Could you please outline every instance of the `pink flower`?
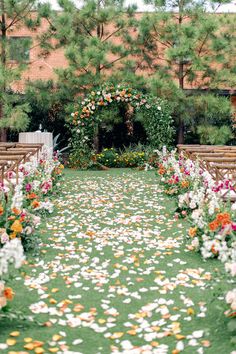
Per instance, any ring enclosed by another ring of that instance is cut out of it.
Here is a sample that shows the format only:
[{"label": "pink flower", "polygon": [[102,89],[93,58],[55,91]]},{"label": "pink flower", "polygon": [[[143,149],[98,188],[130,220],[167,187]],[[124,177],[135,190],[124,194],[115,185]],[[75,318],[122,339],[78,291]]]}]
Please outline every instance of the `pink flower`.
[{"label": "pink flower", "polygon": [[30,192],[32,188],[32,185],[29,183],[27,183],[25,187],[26,192]]},{"label": "pink flower", "polygon": [[46,194],[52,187],[52,181],[50,180],[48,181],[46,181],[41,184],[41,189],[44,194]]},{"label": "pink flower", "polygon": [[8,242],[9,242],[9,238],[8,234],[7,234],[5,229],[1,229],[2,231],[0,238],[1,243],[4,244]]},{"label": "pink flower", "polygon": [[9,171],[7,174],[7,178],[10,179],[12,179],[14,176],[14,172],[13,171]]}]

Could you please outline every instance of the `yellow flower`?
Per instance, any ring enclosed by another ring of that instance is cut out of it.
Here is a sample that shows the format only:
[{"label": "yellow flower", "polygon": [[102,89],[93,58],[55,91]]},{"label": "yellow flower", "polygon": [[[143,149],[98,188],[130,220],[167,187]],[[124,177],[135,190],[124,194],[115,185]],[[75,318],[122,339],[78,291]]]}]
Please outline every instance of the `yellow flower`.
[{"label": "yellow flower", "polygon": [[19,220],[15,220],[10,229],[14,232],[19,233],[21,233],[23,229],[23,228]]},{"label": "yellow flower", "polygon": [[197,232],[197,227],[191,227],[188,232],[188,233],[190,237],[195,237]]},{"label": "yellow flower", "polygon": [[12,232],[9,236],[11,240],[12,239],[16,238],[17,235],[16,232]]}]

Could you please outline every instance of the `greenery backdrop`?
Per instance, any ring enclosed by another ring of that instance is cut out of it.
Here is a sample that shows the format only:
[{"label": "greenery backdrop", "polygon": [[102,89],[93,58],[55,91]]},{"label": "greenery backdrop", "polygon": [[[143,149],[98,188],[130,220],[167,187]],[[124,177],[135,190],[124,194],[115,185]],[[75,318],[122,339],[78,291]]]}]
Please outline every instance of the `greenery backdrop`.
[{"label": "greenery backdrop", "polygon": [[[0,101],[0,127],[4,128],[2,132],[2,139],[6,138],[6,127],[12,139],[12,130],[36,130],[41,122],[43,128],[52,131],[56,135],[61,132],[62,144],[66,146],[72,132],[65,127],[66,118],[78,102],[78,97],[84,97],[95,88],[100,87],[108,81],[112,84],[125,82],[131,87],[155,99],[159,97],[168,102],[168,111],[174,119],[176,135],[173,135],[172,143],[178,142],[227,143],[234,143],[234,132],[232,128],[232,108],[229,97],[219,96],[218,89],[235,87],[235,53],[236,49],[235,14],[215,14],[221,8],[213,1],[209,1],[212,12],[208,13],[204,3],[181,0],[165,2],[149,1],[156,9],[151,13],[136,14],[136,6],[126,6],[122,0],[85,0],[79,11],[71,0],[59,0],[60,12],[53,11],[50,4],[27,0],[16,1],[4,0],[1,4],[2,19],[11,18],[11,27],[2,24],[0,69],[2,73]],[[11,30],[25,26],[34,31],[40,26],[42,20],[47,22],[48,30],[37,37],[37,43],[33,43],[41,48],[40,55],[45,58],[58,48],[63,49],[69,67],[55,70],[57,80],[45,82],[41,81],[28,82],[23,96],[10,93],[9,89],[19,80],[30,61],[25,61],[25,56],[32,43],[24,43],[26,47],[18,61],[17,69],[11,65],[12,43],[8,40]],[[135,114],[133,126],[134,132],[133,137],[127,138],[124,121],[126,112],[125,108],[112,106],[109,110],[99,111],[100,128],[97,136],[101,138],[99,148],[151,142],[146,132],[145,122],[149,121],[142,112]],[[157,129],[153,126],[153,136],[158,136]],[[37,10],[37,17],[33,16],[31,10]],[[24,10],[24,16],[18,16]],[[119,128],[122,134],[116,134]],[[211,139],[207,138],[210,131]]]}]

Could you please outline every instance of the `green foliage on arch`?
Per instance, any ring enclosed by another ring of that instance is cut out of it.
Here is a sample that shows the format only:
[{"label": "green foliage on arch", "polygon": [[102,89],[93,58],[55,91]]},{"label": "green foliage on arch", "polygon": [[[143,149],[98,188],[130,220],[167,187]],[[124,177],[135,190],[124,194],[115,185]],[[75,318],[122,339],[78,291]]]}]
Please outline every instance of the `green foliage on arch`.
[{"label": "green foliage on arch", "polygon": [[166,101],[156,97],[144,94],[126,85],[116,85],[116,86],[107,84],[98,89],[91,91],[84,99],[79,101],[77,108],[71,115],[69,120],[73,135],[72,142],[71,140],[73,152],[79,155],[84,156],[93,149],[93,141],[97,128],[102,121],[102,115],[100,111],[103,109],[109,109],[109,105],[120,104],[126,104],[132,106],[134,111],[142,113],[143,119],[143,124],[146,131],[148,142],[153,148],[160,149],[164,145],[168,146],[172,145],[174,129],[173,128],[173,121],[171,116],[169,107]]}]

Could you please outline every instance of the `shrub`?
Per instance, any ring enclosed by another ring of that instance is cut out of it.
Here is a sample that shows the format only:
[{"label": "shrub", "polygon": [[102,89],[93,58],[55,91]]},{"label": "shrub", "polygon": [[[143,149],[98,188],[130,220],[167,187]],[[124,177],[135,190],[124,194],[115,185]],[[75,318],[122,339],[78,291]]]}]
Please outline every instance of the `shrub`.
[{"label": "shrub", "polygon": [[102,152],[102,153],[96,155],[96,159],[98,163],[107,167],[118,167],[119,163],[118,160],[119,156],[117,152],[114,148],[110,148],[110,149],[105,148]]},{"label": "shrub", "polygon": [[228,143],[233,137],[232,131],[231,130],[229,126],[224,125],[220,127],[210,125],[204,126],[205,125],[201,125],[197,127],[197,132],[199,135],[201,144],[219,145],[223,145]]},{"label": "shrub", "polygon": [[146,159],[145,152],[124,152],[124,153],[120,155],[118,159],[118,163],[119,167],[140,167],[144,165]]}]

